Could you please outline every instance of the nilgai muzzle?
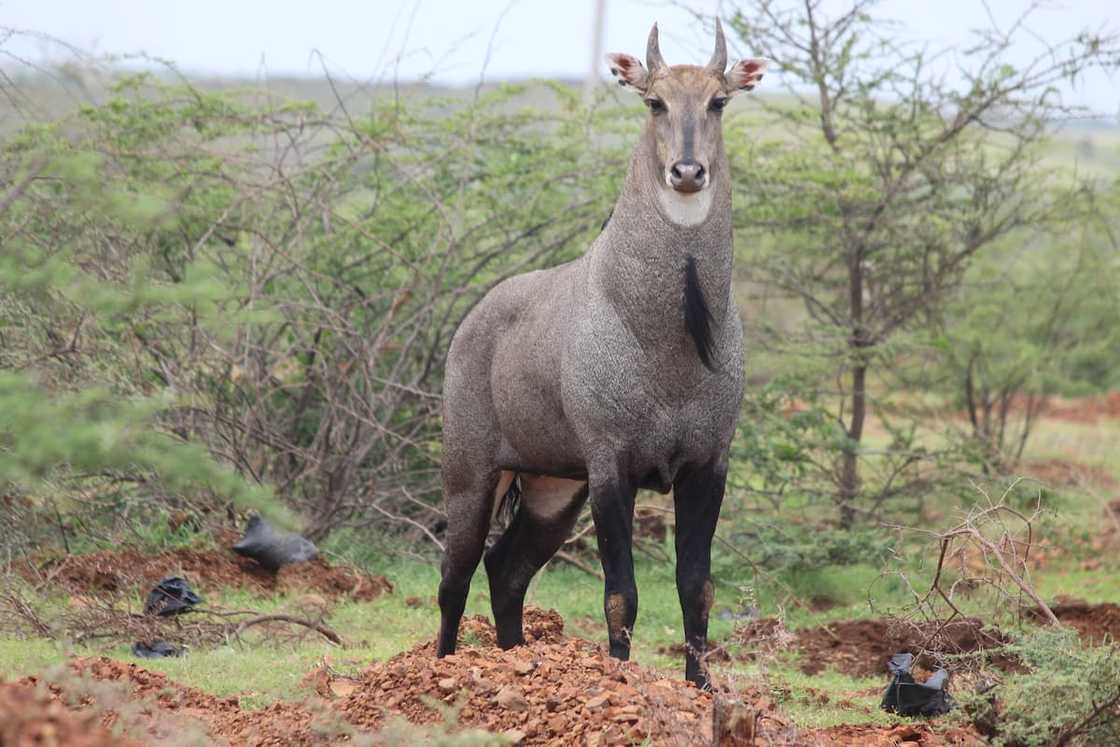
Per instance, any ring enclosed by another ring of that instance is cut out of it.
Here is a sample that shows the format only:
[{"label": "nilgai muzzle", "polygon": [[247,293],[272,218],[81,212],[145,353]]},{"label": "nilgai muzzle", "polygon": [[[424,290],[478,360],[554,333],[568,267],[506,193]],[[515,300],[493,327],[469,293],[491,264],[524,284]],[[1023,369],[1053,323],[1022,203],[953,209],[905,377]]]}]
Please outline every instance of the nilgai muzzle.
[{"label": "nilgai muzzle", "polygon": [[721,113],[731,95],[751,89],[763,78],[764,60],[743,60],[728,68],[723,30],[717,25],[715,51],[708,66],[668,66],[660,54],[656,24],[649,35],[645,67],[631,55],[613,54],[607,57],[618,83],[641,94],[650,112],[611,217],[584,257],[559,266],[510,278],[494,288],[466,317],[451,342],[444,385],[443,482],[449,523],[438,598],[442,614],[437,655],[453,653],[472,576],[481,557],[496,502],[508,495],[520,496],[511,523],[485,557],[499,646],[507,648],[523,643],[522,610],[528,582],[566,540],[584,503],[590,497],[605,582],[604,604],[611,656],[627,660],[638,604],[632,557],[632,529],[635,493],[640,488],[675,494],[677,579],[687,649],[686,678],[701,685],[708,684],[702,661],[713,594],[709,552],[724,492],[729,449],[740,407],[744,374],[741,322],[732,295],[731,182],[722,138]]}]

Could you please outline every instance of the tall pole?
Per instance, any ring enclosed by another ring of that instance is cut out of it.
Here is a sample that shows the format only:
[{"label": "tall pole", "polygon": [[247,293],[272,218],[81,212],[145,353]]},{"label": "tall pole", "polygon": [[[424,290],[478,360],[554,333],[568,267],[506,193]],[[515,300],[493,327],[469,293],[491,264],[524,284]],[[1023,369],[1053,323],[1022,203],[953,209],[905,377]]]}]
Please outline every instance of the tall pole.
[{"label": "tall pole", "polygon": [[588,102],[593,98],[594,92],[600,81],[600,70],[603,63],[603,41],[606,0],[594,0],[594,9],[591,62],[584,86],[584,99]]}]

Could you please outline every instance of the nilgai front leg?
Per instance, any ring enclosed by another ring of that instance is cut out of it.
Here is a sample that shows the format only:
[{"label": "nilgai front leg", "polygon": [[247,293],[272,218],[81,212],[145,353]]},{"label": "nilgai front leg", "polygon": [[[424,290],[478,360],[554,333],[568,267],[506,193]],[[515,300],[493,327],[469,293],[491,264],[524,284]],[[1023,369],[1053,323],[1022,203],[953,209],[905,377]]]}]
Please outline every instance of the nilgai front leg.
[{"label": "nilgai front leg", "polygon": [[632,632],[637,614],[638,596],[634,573],[632,550],[632,528],[636,490],[615,473],[604,476],[591,475],[590,485],[592,513],[596,530],[598,548],[605,579],[604,609],[608,627],[609,651],[611,656],[624,661],[629,659]]},{"label": "nilgai front leg", "polygon": [[708,617],[714,600],[714,590],[710,576],[711,546],[725,489],[726,471],[710,465],[688,471],[674,483],[676,536],[675,541],[677,559],[676,576],[679,599],[682,607],[686,649],[686,679],[704,688],[710,688],[710,683],[703,658],[707,648]]}]

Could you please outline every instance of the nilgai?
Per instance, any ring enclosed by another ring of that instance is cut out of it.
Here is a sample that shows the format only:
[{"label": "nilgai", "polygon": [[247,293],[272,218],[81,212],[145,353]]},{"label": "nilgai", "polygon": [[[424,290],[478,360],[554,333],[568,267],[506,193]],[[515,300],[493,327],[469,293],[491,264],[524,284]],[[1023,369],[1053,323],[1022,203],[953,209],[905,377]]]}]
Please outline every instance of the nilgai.
[{"label": "nilgai", "polygon": [[565,541],[589,496],[605,582],[604,604],[611,656],[627,660],[638,604],[632,557],[632,528],[636,490],[674,491],[676,578],[684,625],[687,679],[705,687],[709,683],[703,662],[713,592],[709,555],[725,487],[729,449],[741,403],[744,375],[741,321],[732,294],[731,179],[722,137],[721,114],[732,95],[753,89],[763,76],[766,61],[748,58],[728,68],[723,30],[717,23],[715,50],[707,66],[667,66],[660,52],[656,24],[648,37],[645,67],[631,55],[613,54],[607,58],[617,83],[641,95],[649,111],[621,193],[605,227],[584,256],[567,264],[510,278],[491,290],[466,317],[451,342],[444,385],[442,478],[449,520],[439,595],[441,614],[438,655],[453,653],[471,579],[480,560],[496,503],[512,495],[518,499],[510,525],[485,556],[498,643],[504,649],[523,643],[522,609],[529,581]]}]

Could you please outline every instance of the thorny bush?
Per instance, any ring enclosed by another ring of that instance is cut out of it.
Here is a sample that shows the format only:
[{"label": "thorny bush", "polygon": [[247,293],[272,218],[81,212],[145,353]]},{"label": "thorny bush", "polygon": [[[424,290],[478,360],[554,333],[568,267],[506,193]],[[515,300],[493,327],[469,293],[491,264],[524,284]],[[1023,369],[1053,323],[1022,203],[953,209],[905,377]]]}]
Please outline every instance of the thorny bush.
[{"label": "thorny bush", "polygon": [[311,522],[307,534],[317,540],[338,527],[370,525],[415,534],[439,525],[439,392],[445,351],[454,328],[476,299],[504,277],[577,255],[598,231],[625,163],[612,133],[635,122],[619,118],[609,99],[589,111],[565,87],[547,87],[548,106],[529,107],[524,88],[505,86],[460,100],[410,100],[388,94],[373,97],[368,112],[349,111],[342,92],[330,112],[308,104],[278,103],[262,92],[215,92],[142,74],[117,81],[102,104],[86,106],[56,123],[28,125],[0,148],[0,181],[13,186],[0,196],[0,403],[0,492],[28,543],[32,515],[51,519],[50,531],[130,521],[154,502],[195,513],[215,510],[232,496],[241,506],[268,502],[265,485]]}]

